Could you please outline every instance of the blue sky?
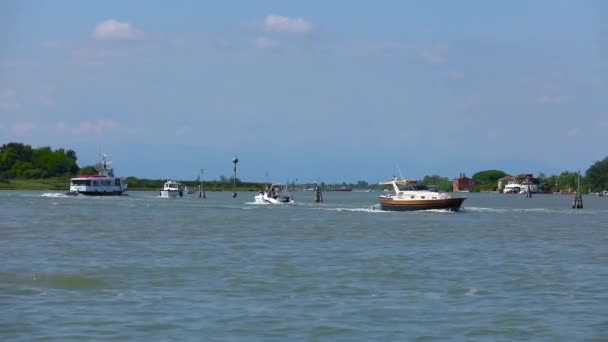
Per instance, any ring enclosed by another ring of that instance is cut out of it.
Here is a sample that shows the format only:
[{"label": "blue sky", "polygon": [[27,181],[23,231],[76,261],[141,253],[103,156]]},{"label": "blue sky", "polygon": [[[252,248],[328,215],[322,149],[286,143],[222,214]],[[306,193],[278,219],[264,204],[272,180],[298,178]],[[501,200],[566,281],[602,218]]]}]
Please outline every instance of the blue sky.
[{"label": "blue sky", "polygon": [[232,174],[232,156],[239,155],[238,176],[243,179],[281,181],[380,181],[396,174],[397,165],[405,177],[421,177],[430,173],[450,177],[490,168],[501,169],[509,173],[558,173],[564,170],[583,170],[608,155],[607,71],[608,49],[608,3],[601,1],[458,1],[274,1],[3,1],[0,5],[0,130],[0,143],[16,141],[38,146],[73,148],[81,165],[94,163],[99,152],[109,153],[118,174],[142,177],[193,179],[202,167],[209,179]]}]

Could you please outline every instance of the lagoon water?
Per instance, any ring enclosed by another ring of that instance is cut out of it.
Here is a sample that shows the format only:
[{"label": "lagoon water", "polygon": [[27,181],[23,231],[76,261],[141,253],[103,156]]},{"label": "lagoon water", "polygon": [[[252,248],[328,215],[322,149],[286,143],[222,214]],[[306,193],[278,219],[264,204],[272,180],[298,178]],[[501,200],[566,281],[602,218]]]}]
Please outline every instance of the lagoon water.
[{"label": "lagoon water", "polygon": [[54,192],[0,191],[0,339],[4,341],[44,339],[55,340],[203,340],[207,341],[304,340],[335,341],[406,340],[603,340],[608,338],[608,198],[584,196],[584,210],[571,210],[572,196],[538,194],[531,198],[516,195],[469,194],[462,212],[384,212],[373,209],[379,193],[325,193],[325,203],[315,204],[312,192],[295,192],[296,205],[252,205],[254,193],[241,192],[235,200],[230,193],[211,193],[202,201],[194,195],[180,199],[159,199],[154,192],[129,192],[129,197],[67,197]]}]

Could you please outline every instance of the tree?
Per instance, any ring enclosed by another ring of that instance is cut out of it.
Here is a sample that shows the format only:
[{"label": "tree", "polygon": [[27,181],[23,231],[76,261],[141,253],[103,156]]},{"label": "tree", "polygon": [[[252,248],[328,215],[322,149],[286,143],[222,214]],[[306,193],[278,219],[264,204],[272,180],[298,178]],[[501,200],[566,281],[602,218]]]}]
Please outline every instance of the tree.
[{"label": "tree", "polygon": [[61,176],[69,174],[74,174],[78,172],[77,158],[75,152],[71,150],[58,149],[54,151],[49,147],[43,147],[32,149],[30,145],[19,143],[9,143],[0,147],[0,176],[7,178],[21,177],[26,178],[40,178],[56,176]]},{"label": "tree", "polygon": [[12,170],[16,162],[32,162],[32,149],[30,145],[26,145],[21,143],[11,142],[0,147],[0,174],[10,178],[15,177],[14,171],[10,171]]},{"label": "tree", "polygon": [[84,175],[89,174],[97,174],[97,170],[95,166],[89,165],[90,166],[85,166],[79,169],[79,173]]},{"label": "tree", "polygon": [[420,182],[421,184],[438,186],[440,191],[445,192],[450,192],[453,190],[452,183],[448,178],[439,176],[440,175],[434,175],[430,176],[426,175]]},{"label": "tree", "polygon": [[608,156],[602,160],[596,162],[586,171],[585,176],[589,186],[589,189],[593,192],[597,192],[601,191],[608,190]]},{"label": "tree", "polygon": [[498,180],[509,175],[503,171],[499,170],[485,170],[476,173],[472,176],[472,180],[479,185],[482,190],[496,190],[497,186]]}]

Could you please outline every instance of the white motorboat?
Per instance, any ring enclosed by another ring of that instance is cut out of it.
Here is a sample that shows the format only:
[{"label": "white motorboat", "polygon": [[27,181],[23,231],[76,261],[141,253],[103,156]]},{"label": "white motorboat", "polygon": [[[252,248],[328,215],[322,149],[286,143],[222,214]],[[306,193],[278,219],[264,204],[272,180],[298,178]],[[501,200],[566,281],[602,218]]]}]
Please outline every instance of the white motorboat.
[{"label": "white motorboat", "polygon": [[172,198],[183,197],[183,191],[179,182],[169,179],[164,183],[163,188],[160,192],[160,197],[163,198]]},{"label": "white motorboat", "polygon": [[294,203],[293,196],[291,196],[288,190],[286,185],[274,184],[270,186],[263,190],[257,195],[254,197],[255,203],[266,204],[281,204]]},{"label": "white motorboat", "polygon": [[122,195],[127,189],[127,184],[124,178],[115,177],[111,162],[107,161],[107,155],[103,154],[102,153],[100,162],[96,164],[97,174],[84,174],[70,179],[70,187],[68,195],[88,195],[97,196]]},{"label": "white motorboat", "polygon": [[392,185],[394,190],[393,194],[384,194],[379,197],[380,209],[388,211],[411,211],[435,209],[442,209],[452,211],[458,211],[466,198],[467,197],[455,196],[431,190],[425,185],[417,184],[417,181],[412,179],[394,179],[390,181],[379,183],[385,185]]},{"label": "white motorboat", "polygon": [[532,193],[537,193],[538,191],[538,187],[536,184],[530,183],[519,183],[515,181],[509,181],[509,183],[504,187],[503,192],[503,193],[508,194],[525,194],[529,192]]}]

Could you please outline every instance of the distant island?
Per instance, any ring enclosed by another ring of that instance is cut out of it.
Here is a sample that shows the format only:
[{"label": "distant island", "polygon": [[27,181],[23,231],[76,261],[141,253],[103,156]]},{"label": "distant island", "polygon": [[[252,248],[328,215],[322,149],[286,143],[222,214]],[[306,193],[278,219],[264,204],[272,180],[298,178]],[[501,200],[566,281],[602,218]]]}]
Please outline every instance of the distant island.
[{"label": "distant island", "polygon": [[[68,190],[70,178],[76,175],[96,173],[95,167],[90,165],[79,167],[75,150],[61,148],[54,150],[50,147],[33,148],[29,145],[17,142],[12,142],[0,146],[0,190]],[[580,187],[582,193],[593,192],[600,192],[608,190],[608,156],[590,166],[584,173],[565,171],[558,175],[548,175],[541,173],[533,178],[531,174],[512,176],[500,170],[485,170],[477,172],[470,179],[461,173],[458,177],[450,178],[437,175],[426,176],[419,180],[420,184],[432,185],[444,192],[458,191],[456,179],[467,179],[467,191],[473,192],[488,191],[501,191],[501,182],[507,179],[515,180],[522,177],[532,177],[540,192],[550,193],[555,192],[569,192],[577,188],[580,175]],[[206,191],[232,191],[235,182],[237,191],[258,191],[265,187],[268,183],[243,181],[237,178],[221,176],[218,180],[205,180],[204,185]],[[304,190],[311,189],[318,185],[325,191],[381,191],[386,189],[376,184],[370,184],[362,179],[356,183],[327,184],[323,183],[289,184],[291,190]],[[127,176],[128,190],[146,190],[155,191],[160,189],[165,181],[164,179],[145,179]],[[198,188],[199,180],[179,180],[185,185],[192,188]]]}]

